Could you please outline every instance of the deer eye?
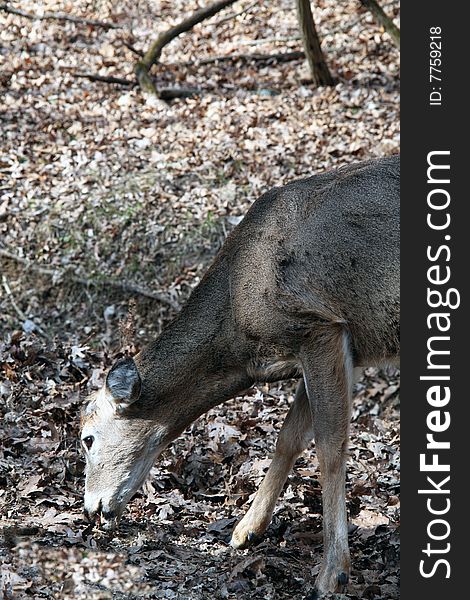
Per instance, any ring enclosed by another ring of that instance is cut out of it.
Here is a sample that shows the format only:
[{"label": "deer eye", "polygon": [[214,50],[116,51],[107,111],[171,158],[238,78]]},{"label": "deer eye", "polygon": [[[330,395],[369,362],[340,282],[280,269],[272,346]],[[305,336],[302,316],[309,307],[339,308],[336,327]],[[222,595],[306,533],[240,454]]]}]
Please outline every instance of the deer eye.
[{"label": "deer eye", "polygon": [[84,437],[82,441],[88,450],[92,447],[94,441],[94,437],[90,435],[91,436]]}]

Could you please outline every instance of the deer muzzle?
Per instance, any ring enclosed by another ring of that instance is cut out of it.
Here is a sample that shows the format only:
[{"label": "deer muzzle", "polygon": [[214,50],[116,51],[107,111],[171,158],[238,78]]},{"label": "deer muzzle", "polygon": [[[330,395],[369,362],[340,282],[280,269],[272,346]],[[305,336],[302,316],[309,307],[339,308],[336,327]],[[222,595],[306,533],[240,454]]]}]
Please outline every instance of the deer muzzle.
[{"label": "deer muzzle", "polygon": [[112,509],[108,506],[100,499],[99,502],[85,501],[84,514],[86,519],[91,522],[98,524],[99,528],[108,531],[113,531],[119,524],[121,515],[121,511],[116,509]]}]

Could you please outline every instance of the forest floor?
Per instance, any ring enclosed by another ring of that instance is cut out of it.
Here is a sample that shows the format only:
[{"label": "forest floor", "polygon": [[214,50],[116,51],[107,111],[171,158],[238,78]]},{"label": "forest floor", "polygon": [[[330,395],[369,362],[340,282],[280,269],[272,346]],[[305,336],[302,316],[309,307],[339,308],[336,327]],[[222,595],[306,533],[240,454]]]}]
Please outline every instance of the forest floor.
[{"label": "forest floor", "polygon": [[[233,526],[244,513],[270,462],[277,434],[292,398],[294,382],[260,386],[199,418],[162,456],[144,487],[127,508],[120,530],[112,537],[90,527],[82,516],[83,462],[77,437],[80,407],[89,392],[97,388],[121,347],[120,326],[131,306],[135,325],[135,351],[162,331],[197,284],[230,230],[240,221],[248,206],[269,187],[352,161],[393,154],[399,150],[399,52],[357,0],[314,2],[314,14],[328,63],[338,83],[334,87],[314,89],[304,60],[266,60],[259,57],[301,49],[293,0],[259,1],[241,0],[167,45],[153,74],[158,88],[195,88],[199,94],[166,103],[144,95],[136,87],[92,81],[81,74],[121,77],[130,80],[137,56],[128,45],[143,51],[156,34],[181,20],[199,5],[194,1],[32,1],[7,4],[32,14],[64,12],[116,25],[112,28],[54,19],[33,20],[0,10],[0,438],[1,598],[76,599],[303,599],[318,571],[322,548],[321,486],[313,444],[299,459],[285,487],[266,537],[254,548],[237,552],[227,544]],[[340,598],[399,599],[399,374],[370,368],[356,387],[346,488],[353,569],[348,593]],[[236,53],[259,56],[214,62],[212,58]],[[398,24],[398,1],[382,4]]]}]

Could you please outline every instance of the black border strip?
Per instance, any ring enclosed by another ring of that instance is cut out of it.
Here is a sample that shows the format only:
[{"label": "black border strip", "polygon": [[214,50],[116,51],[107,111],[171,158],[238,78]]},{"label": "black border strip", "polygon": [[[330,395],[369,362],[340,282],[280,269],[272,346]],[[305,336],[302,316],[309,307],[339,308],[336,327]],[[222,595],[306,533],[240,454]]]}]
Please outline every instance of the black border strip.
[{"label": "black border strip", "polygon": [[[405,600],[412,599],[424,592],[426,600],[460,598],[468,594],[465,576],[470,567],[466,565],[468,524],[467,441],[470,437],[469,394],[466,383],[468,326],[465,311],[468,294],[469,230],[466,216],[469,192],[465,188],[469,152],[462,143],[468,134],[468,104],[464,90],[467,86],[466,44],[470,34],[460,5],[429,0],[425,2],[403,2],[401,7],[402,127],[401,173],[402,349],[401,365],[402,481],[402,512],[401,543],[402,571],[401,597]],[[429,306],[440,302],[438,294],[428,295],[428,289],[437,291],[454,306],[460,301],[460,307]],[[444,445],[438,449],[426,448],[429,434]],[[449,170],[436,168],[428,173],[429,162],[450,166]],[[442,69],[431,72],[443,80],[430,80],[430,67],[434,65]],[[429,354],[428,343],[432,351],[443,350],[450,354]],[[432,51],[440,47],[430,42],[440,42],[441,55]],[[435,471],[429,470],[433,460],[438,466]],[[420,470],[420,454],[426,455]],[[442,317],[429,317],[434,313],[446,314]],[[429,207],[441,203],[442,209]],[[442,379],[419,379],[432,376]]]}]

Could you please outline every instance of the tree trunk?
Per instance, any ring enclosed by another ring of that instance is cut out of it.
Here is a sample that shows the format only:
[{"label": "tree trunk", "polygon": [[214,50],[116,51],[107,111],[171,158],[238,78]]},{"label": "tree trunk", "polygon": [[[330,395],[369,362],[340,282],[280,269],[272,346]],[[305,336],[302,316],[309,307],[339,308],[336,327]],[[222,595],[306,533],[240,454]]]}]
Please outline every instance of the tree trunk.
[{"label": "tree trunk", "polygon": [[369,10],[374,16],[377,21],[391,37],[397,47],[400,47],[400,32],[399,28],[395,25],[392,19],[386,15],[384,11],[381,7],[376,0],[360,0],[362,5]]},{"label": "tree trunk", "polygon": [[316,29],[310,4],[310,0],[296,0],[297,10],[300,28],[305,52],[309,65],[313,81],[318,86],[326,85],[330,86],[335,84],[324,58],[321,48],[320,41]]}]

